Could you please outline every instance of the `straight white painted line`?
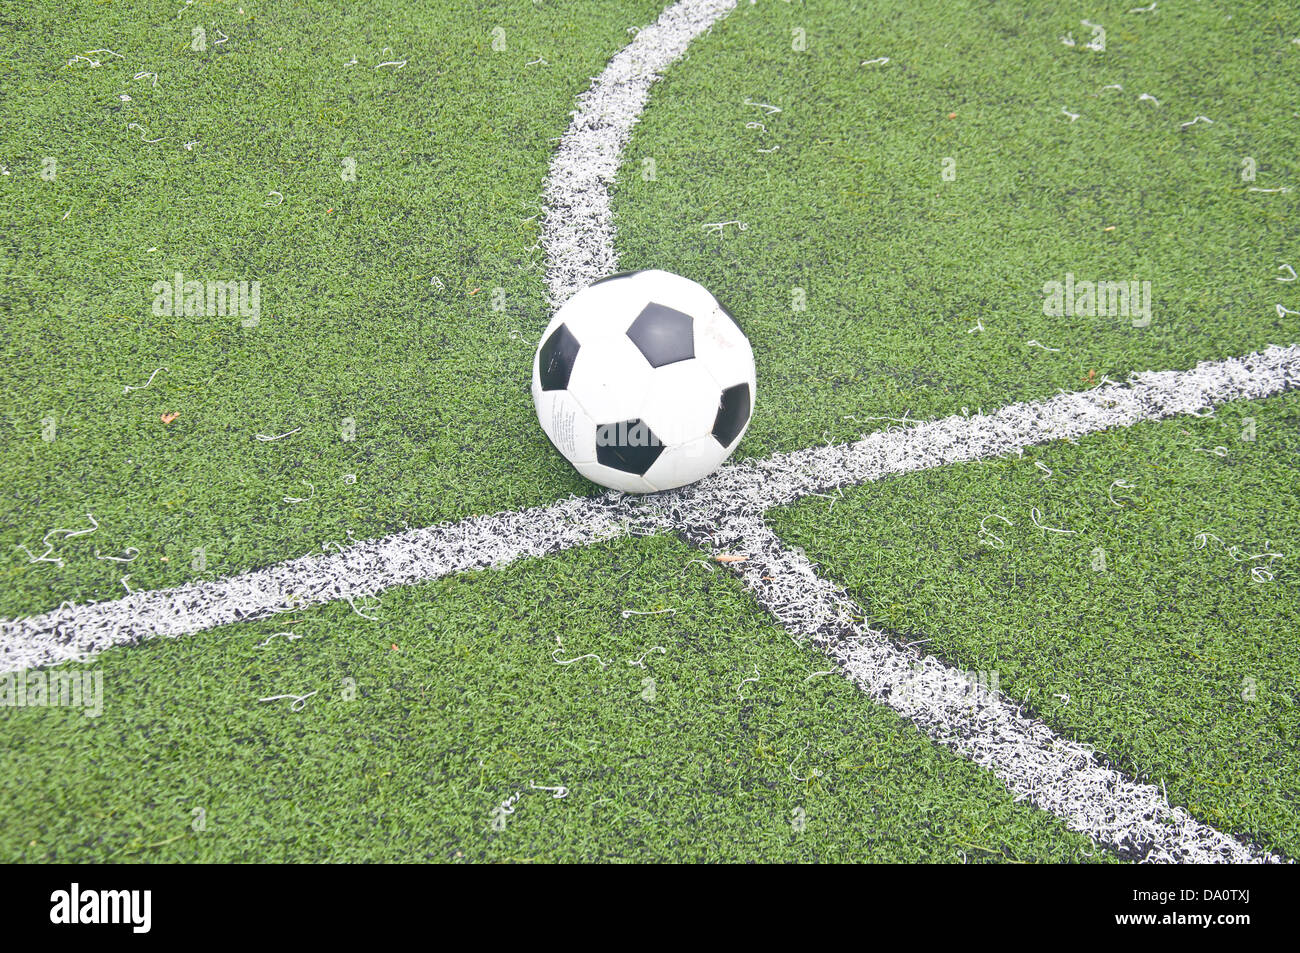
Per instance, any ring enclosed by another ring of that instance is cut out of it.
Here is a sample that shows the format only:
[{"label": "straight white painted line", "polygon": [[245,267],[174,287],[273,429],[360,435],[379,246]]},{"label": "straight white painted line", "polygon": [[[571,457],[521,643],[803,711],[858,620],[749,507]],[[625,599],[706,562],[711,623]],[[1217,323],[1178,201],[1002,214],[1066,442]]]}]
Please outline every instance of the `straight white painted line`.
[{"label": "straight white painted line", "polygon": [[227,578],[156,591],[140,591],[114,601],[64,606],[42,615],[0,622],[0,673],[87,658],[107,648],[158,636],[181,636],[244,620],[332,601],[375,595],[385,590],[625,535],[666,531],[697,522],[700,515],[759,513],[821,490],[858,484],[890,475],[1018,451],[1030,445],[1198,410],[1227,401],[1269,396],[1300,385],[1300,346],[1201,364],[1189,371],[1137,375],[1132,385],[1107,385],[1079,393],[1063,394],[1042,403],[1020,403],[985,416],[954,416],[907,428],[877,432],[856,443],[826,446],[728,465],[704,481],[682,489],[640,498],[611,493],[593,498],[570,498],[549,506],[473,518],[355,544],[336,553],[299,558]]},{"label": "straight white painted line", "polygon": [[608,495],[595,498],[569,498],[554,505],[473,518],[357,543],[335,553],[305,556],[235,576],[168,589],[136,592],[118,600],[77,605],[68,603],[47,614],[0,623],[0,673],[88,659],[108,648],[160,636],[175,637],[338,600],[354,600],[377,595],[387,589],[547,554],[639,531],[630,525],[631,513]]},{"label": "straight white painted line", "polygon": [[1063,393],[1045,401],[1012,404],[988,415],[953,416],[911,426],[878,431],[853,444],[821,446],[734,464],[690,488],[688,492],[731,499],[736,506],[758,511],[791,502],[810,493],[863,483],[887,475],[1016,452],[1030,445],[1190,413],[1229,401],[1266,397],[1300,385],[1300,345],[1273,347],[1238,358],[1203,362],[1190,370],[1138,373],[1126,384],[1104,384],[1089,390]]},{"label": "straight white painted line", "polygon": [[618,52],[579,100],[570,127],[560,143],[544,189],[541,243],[547,259],[547,282],[550,301],[556,308],[586,285],[617,270],[610,191],[621,163],[622,152],[647,102],[650,88],[664,70],[681,57],[692,40],[735,7],[735,0],[683,0],[666,8],[656,22],[639,30],[632,42]]},{"label": "straight white painted line", "polygon": [[864,623],[862,610],[841,589],[820,577],[805,555],[785,547],[757,513],[730,517],[702,529],[695,541],[747,555],[746,562],[729,564],[758,601],[792,634],[810,639],[834,659],[864,693],[910,720],[935,742],[992,771],[1015,796],[1061,818],[1067,826],[1135,861],[1166,863],[1281,862],[1281,858],[1235,840],[1170,805],[1159,788],[1133,780],[1101,763],[1090,748],[1057,736],[1042,722],[1025,716],[1011,701],[932,657],[904,647]]}]

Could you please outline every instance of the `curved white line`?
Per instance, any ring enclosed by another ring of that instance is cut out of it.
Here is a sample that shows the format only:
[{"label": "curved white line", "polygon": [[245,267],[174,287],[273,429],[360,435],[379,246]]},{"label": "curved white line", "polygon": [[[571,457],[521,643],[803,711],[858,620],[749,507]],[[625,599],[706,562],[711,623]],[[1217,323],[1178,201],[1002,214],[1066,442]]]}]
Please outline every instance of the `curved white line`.
[{"label": "curved white line", "polygon": [[633,41],[617,53],[578,101],[570,127],[559,143],[543,193],[542,247],[546,257],[546,279],[551,302],[556,308],[580,289],[617,269],[610,191],[621,163],[622,152],[647,102],[650,88],[664,70],[681,57],[691,42],[735,7],[735,0],[681,0],[665,9],[656,22],[639,30]]}]

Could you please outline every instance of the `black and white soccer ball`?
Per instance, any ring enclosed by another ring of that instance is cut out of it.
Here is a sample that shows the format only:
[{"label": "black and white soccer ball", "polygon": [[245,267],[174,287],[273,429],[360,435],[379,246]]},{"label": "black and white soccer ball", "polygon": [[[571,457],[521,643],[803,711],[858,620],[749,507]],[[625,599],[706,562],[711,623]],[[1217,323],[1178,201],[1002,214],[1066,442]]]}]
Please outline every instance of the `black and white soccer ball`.
[{"label": "black and white soccer ball", "polygon": [[755,399],[755,368],[750,343],[732,315],[701,284],[660,269],[611,275],[578,292],[556,312],[541,339],[534,361],[532,392],[539,420],[549,439],[583,476],[601,485],[627,492],[650,492],[678,487],[702,479],[722,464],[738,444],[750,421]]}]

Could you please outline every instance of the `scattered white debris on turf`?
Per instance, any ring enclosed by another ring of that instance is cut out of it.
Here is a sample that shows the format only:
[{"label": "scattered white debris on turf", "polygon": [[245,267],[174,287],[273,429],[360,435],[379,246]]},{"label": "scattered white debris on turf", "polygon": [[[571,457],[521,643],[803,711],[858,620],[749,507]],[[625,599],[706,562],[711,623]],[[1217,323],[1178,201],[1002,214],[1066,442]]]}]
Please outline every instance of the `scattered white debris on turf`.
[{"label": "scattered white debris on turf", "polygon": [[[358,609],[356,596],[346,596],[345,598],[354,614],[368,621],[378,621],[378,616],[368,615],[366,611],[376,611],[379,607],[379,601],[368,595],[363,595],[364,605]],[[292,596],[292,603],[283,608],[272,611],[291,611],[297,608],[299,603],[296,596]],[[370,605],[373,600],[374,605]]]},{"label": "scattered white debris on turf", "polygon": [[255,439],[261,442],[266,442],[277,441],[302,431],[303,427],[297,427],[287,432],[277,435],[267,435],[259,433],[255,434]]},{"label": "scattered white debris on turf", "polygon": [[308,700],[319,693],[319,689],[302,695],[287,694],[283,694],[261,698],[258,699],[259,702],[264,703],[288,699],[294,700],[289,709],[294,712],[299,712],[304,709]]},{"label": "scattered white debris on turf", "polygon": [[595,659],[601,669],[606,669],[609,663],[605,661],[598,655],[594,653],[589,653],[568,659],[561,659],[556,657],[561,650],[558,648],[553,650],[552,657],[553,661],[562,666],[568,666],[586,659]]},{"label": "scattered white debris on turf", "polygon": [[287,641],[293,642],[303,637],[290,631],[276,632],[262,642],[258,644],[257,648],[262,648],[266,647],[275,639],[281,637],[285,637]]},{"label": "scattered white debris on turf", "polygon": [[51,556],[54,547],[47,543],[45,551],[39,556],[34,555],[26,545],[18,544],[16,548],[21,549],[28,557],[29,563],[49,563],[61,568],[65,565],[61,558]]},{"label": "scattered white debris on turf", "polygon": [[1242,554],[1238,545],[1227,546],[1221,538],[1214,534],[1207,532],[1201,532],[1194,536],[1195,549],[1205,549],[1212,538],[1235,562],[1252,562],[1262,559],[1267,559],[1269,563],[1251,567],[1251,578],[1258,583],[1271,582],[1275,579],[1271,564],[1278,559],[1286,559],[1285,554],[1267,551],[1268,541],[1265,542],[1266,551],[1255,554]]},{"label": "scattered white debris on turf", "polygon": [[1035,526],[1047,532],[1072,535],[1075,534],[1075,531],[1062,528],[1058,528],[1046,525],[1041,522],[1042,516],[1040,510],[1036,507],[1031,507],[1031,520]]},{"label": "scattered white debris on turf", "polygon": [[568,796],[569,789],[563,785],[555,786],[551,786],[537,785],[530,780],[529,785],[530,789],[535,790],[546,791],[551,793],[553,799],[562,799]]},{"label": "scattered white debris on turf", "polygon": [[134,547],[128,547],[124,552],[124,556],[105,556],[100,554],[97,549],[95,553],[95,559],[103,561],[109,561],[121,563],[129,563],[134,561],[139,555],[139,550]]},{"label": "scattered white debris on turf", "polygon": [[45,534],[43,538],[43,543],[48,543],[49,537],[57,533],[63,534],[64,540],[76,537],[93,534],[99,529],[99,525],[93,514],[87,513],[87,519],[91,525],[89,529],[77,530],[59,529],[54,529]]},{"label": "scattered white debris on turf", "polygon": [[622,610],[620,614],[622,618],[627,619],[633,616],[643,616],[665,614],[676,614],[676,608],[665,608],[665,609],[642,611],[634,610]]},{"label": "scattered white debris on turf", "polygon": [[743,679],[737,687],[737,698],[742,700],[746,697],[742,693],[743,685],[760,681],[761,675],[756,665],[753,668],[754,676]]},{"label": "scattered white debris on turf", "polygon": [[62,533],[65,540],[95,533],[99,528],[99,524],[92,514],[88,513],[87,518],[91,525],[90,529],[78,530],[73,530],[58,528],[49,531],[42,537],[42,544],[47,548],[39,557],[34,555],[25,545],[19,544],[16,548],[21,549],[28,557],[30,563],[42,562],[51,564],[61,568],[65,565],[61,558],[51,556],[54,549],[54,544],[50,542],[50,537]]},{"label": "scattered white debris on turf", "polygon": [[282,498],[283,502],[291,504],[297,504],[309,501],[314,498],[315,489],[313,484],[305,480],[299,481],[309,487],[309,497],[305,498],[288,496]]},{"label": "scattered white debris on turf", "polygon": [[627,662],[629,666],[646,669],[645,660],[651,653],[657,653],[662,655],[666,655],[667,651],[663,646],[655,645],[645,651],[639,658],[634,660],[630,659]]},{"label": "scattered white debris on turf", "polygon": [[1000,514],[988,514],[981,520],[977,534],[977,538],[983,543],[997,549],[1004,549],[1007,545],[1003,539],[987,529],[986,524],[989,519],[997,519],[1009,526],[1016,525],[1011,520]]},{"label": "scattered white debris on turf", "polygon": [[[986,690],[978,699],[950,689],[962,674],[867,626],[861,609],[840,589],[822,578],[799,549],[784,547],[762,518],[768,508],[890,475],[1015,452],[1028,446],[1203,410],[1225,401],[1263,398],[1300,386],[1300,345],[1198,364],[1193,370],[1137,373],[1128,384],[1103,383],[1094,389],[1006,407],[991,414],[962,415],[874,433],[854,443],[825,445],[726,466],[699,484],[651,497],[633,498],[615,493],[415,530],[233,576],[99,603],[65,604],[44,615],[0,622],[0,673],[88,658],[110,647],[160,636],[173,637],[341,599],[352,603],[385,590],[624,536],[677,531],[712,551],[744,552],[747,559],[726,563],[798,644],[810,639],[835,660],[862,691],[908,718],[936,742],[993,771],[1014,794],[1063,819],[1067,825],[1135,860],[1195,862],[1279,860],[1216,831],[1169,803],[1161,791],[1104,766],[1089,748],[1061,738],[998,693]],[[579,100],[569,132],[561,140],[546,187],[542,244],[548,259],[547,284],[554,305],[616,268],[609,194],[626,143],[657,76],[683,54],[688,44],[734,6],[734,0],[679,0],[620,52]],[[502,825],[520,793],[499,806]],[[600,656],[588,654],[564,660],[552,657],[561,666]],[[295,711],[313,694],[259,700],[293,698]],[[757,668],[736,690],[761,678]],[[779,108],[745,101],[775,114]]]},{"label": "scattered white debris on turf", "polygon": [[163,141],[166,137],[160,137],[152,139],[147,138],[148,134],[147,130],[140,123],[132,122],[127,124],[126,129],[139,131],[141,136],[140,141],[148,144],[152,144]]},{"label": "scattered white debris on turf", "polygon": [[93,54],[108,54],[119,59],[124,59],[124,56],[115,52],[110,49],[95,49],[85,51],[81,54],[75,54],[72,59],[68,60],[66,66],[71,66],[78,61],[84,61],[89,63],[92,69],[102,66],[102,62],[93,58]]}]

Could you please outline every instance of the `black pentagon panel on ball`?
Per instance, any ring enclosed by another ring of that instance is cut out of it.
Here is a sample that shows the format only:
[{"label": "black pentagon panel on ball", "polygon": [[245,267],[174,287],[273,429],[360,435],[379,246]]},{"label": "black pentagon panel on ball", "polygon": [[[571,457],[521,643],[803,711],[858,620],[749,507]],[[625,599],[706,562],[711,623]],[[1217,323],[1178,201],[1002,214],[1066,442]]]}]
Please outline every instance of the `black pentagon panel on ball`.
[{"label": "black pentagon panel on ball", "polygon": [[693,320],[690,315],[667,306],[652,302],[644,308],[628,329],[626,333],[653,367],[658,367],[694,358]]},{"label": "black pentagon panel on ball", "polygon": [[543,391],[566,389],[580,346],[577,340],[565,325],[561,324],[542,345],[539,354],[539,374]]},{"label": "black pentagon panel on ball", "polygon": [[640,476],[646,473],[664,450],[664,446],[660,440],[641,419],[634,419],[615,423],[597,425],[596,444],[597,461],[604,466]]},{"label": "black pentagon panel on ball", "polygon": [[591,283],[591,286],[593,286],[620,279],[634,276],[640,274],[642,270],[634,270],[615,273],[601,278]]},{"label": "black pentagon panel on ball", "polygon": [[718,410],[711,434],[724,447],[729,446],[744,428],[749,419],[751,411],[751,395],[748,383],[742,383],[723,390]]}]

